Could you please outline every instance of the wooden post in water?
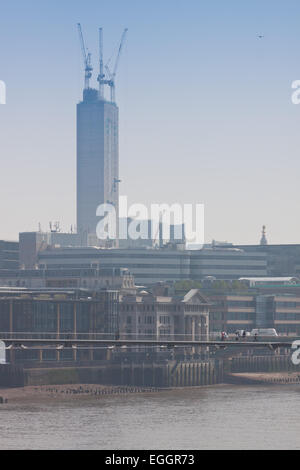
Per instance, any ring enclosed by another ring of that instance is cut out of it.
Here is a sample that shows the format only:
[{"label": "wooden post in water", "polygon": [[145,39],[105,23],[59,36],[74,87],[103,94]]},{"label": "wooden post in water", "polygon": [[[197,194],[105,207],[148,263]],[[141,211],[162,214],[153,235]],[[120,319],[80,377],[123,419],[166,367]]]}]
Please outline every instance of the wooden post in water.
[{"label": "wooden post in water", "polygon": [[[56,333],[57,339],[59,339],[60,333],[60,306],[58,302],[57,301],[56,307],[57,305],[57,329]],[[60,359],[60,351],[58,350],[56,350],[56,360],[59,361]]]},{"label": "wooden post in water", "polygon": [[[73,313],[73,336],[75,340],[77,337],[77,304],[78,303],[74,302]],[[76,363],[77,357],[77,350],[75,347],[73,350],[73,361],[75,361]]]}]

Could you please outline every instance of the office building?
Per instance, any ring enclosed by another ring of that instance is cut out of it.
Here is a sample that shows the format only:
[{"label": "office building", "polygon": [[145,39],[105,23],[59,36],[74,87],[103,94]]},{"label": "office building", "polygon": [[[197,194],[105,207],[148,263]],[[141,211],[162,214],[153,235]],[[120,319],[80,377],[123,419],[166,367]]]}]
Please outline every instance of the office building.
[{"label": "office building", "polygon": [[243,330],[250,331],[256,328],[274,328],[279,335],[287,335],[296,336],[300,335],[300,295],[279,293],[273,294],[248,294],[233,294],[205,295],[211,304],[210,309],[210,332],[218,333],[225,330],[228,334],[233,334],[238,330]]},{"label": "office building", "polygon": [[13,269],[17,269],[19,265],[19,242],[0,240],[0,271],[2,270]]},{"label": "office building", "polygon": [[[0,293],[0,329],[3,339],[13,333],[15,337],[19,332],[26,337],[34,337],[41,336],[45,338],[62,340],[68,338],[89,338],[91,333],[99,338],[113,338],[119,327],[119,294],[117,290],[105,290],[97,292],[79,289],[45,289],[1,288]],[[8,356],[9,362],[40,361],[87,361],[104,358],[103,350],[62,348],[55,347],[46,349],[34,349],[18,348],[10,350]]]},{"label": "office building", "polygon": [[234,247],[242,250],[248,253],[264,253],[267,261],[267,275],[270,276],[285,277],[289,276],[300,277],[300,244],[280,244],[278,245],[266,244],[264,245],[234,245]]},{"label": "office building", "polygon": [[19,261],[17,267],[28,270],[36,269],[38,262],[38,252],[46,249],[50,247],[71,246],[75,247],[77,246],[81,246],[81,239],[79,234],[75,233],[66,233],[55,230],[50,232],[44,232],[40,231],[36,232],[25,232],[19,233]]},{"label": "office building", "polygon": [[266,256],[262,253],[249,253],[236,249],[214,249],[192,250],[176,249],[172,246],[161,249],[106,249],[94,247],[80,248],[62,248],[41,251],[38,255],[38,265],[40,269],[65,269],[73,267],[82,268],[127,268],[133,275],[137,284],[142,285],[147,285],[162,281],[175,281],[187,279],[200,280],[208,276],[212,276],[222,279],[238,279],[243,276],[266,276]]},{"label": "office building", "polygon": [[95,235],[97,226],[100,219],[96,214],[97,209],[100,204],[109,203],[114,206],[118,218],[118,210],[119,192],[118,187],[119,177],[118,108],[116,104],[100,98],[96,89],[84,90],[83,99],[77,106],[77,231],[83,239],[83,245],[88,244],[88,234]]},{"label": "office building", "polygon": [[118,289],[123,292],[132,293],[136,291],[134,278],[128,270],[129,269],[109,268],[98,269],[92,268],[80,269],[80,268],[42,270],[41,269],[25,270],[0,270],[0,287],[21,287],[29,289],[48,288],[81,288],[96,291],[104,289]]}]

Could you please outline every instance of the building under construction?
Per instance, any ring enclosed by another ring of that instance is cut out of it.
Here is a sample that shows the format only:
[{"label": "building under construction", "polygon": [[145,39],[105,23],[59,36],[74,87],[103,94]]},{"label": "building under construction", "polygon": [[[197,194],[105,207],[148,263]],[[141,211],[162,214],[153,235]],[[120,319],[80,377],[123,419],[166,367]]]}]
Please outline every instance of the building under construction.
[{"label": "building under construction", "polygon": [[[92,75],[91,55],[87,51],[84,41],[80,24],[78,24],[78,28],[85,68],[85,80],[83,94],[83,99],[77,106],[77,231],[81,238],[83,245],[96,244],[96,228],[100,218],[96,214],[97,209],[100,204],[107,203],[114,205],[118,221],[118,209],[119,193],[118,189],[119,175],[118,108],[115,101],[115,79],[120,56],[127,30],[124,30],[113,69],[110,69],[109,61],[104,67],[103,56],[103,50],[102,29],[99,30],[99,62],[98,89],[90,87],[90,82]],[[110,97],[106,97],[107,88],[110,92]]]}]

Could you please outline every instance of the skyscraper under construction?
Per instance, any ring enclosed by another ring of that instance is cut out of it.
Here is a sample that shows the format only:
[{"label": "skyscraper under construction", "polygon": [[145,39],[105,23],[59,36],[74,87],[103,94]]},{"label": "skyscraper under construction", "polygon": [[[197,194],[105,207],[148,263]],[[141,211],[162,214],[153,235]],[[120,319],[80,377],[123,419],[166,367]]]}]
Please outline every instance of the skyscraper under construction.
[{"label": "skyscraper under construction", "polygon": [[[119,192],[118,188],[119,176],[118,108],[115,102],[115,78],[121,50],[127,30],[124,30],[114,68],[112,72],[106,64],[104,72],[103,60],[102,29],[99,30],[100,62],[100,69],[98,77],[99,86],[98,90],[90,87],[90,79],[92,74],[91,57],[86,51],[80,25],[78,27],[81,43],[85,66],[85,84],[83,92],[83,100],[77,104],[77,232],[81,235],[82,245],[95,244],[96,236],[96,228],[100,218],[96,214],[97,209],[100,204],[107,203],[113,204],[118,218],[118,210]],[[110,87],[110,100],[105,98],[105,86]]]}]

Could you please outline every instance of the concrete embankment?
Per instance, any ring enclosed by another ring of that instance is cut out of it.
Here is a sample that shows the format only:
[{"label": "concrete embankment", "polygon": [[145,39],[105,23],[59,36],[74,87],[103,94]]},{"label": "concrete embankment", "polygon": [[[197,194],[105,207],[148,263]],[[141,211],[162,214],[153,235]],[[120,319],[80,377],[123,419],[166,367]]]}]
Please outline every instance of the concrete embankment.
[{"label": "concrete embankment", "polygon": [[231,383],[235,374],[248,374],[259,373],[263,374],[288,373],[300,374],[300,368],[292,364],[290,356],[268,355],[262,356],[241,356],[230,358],[202,360],[172,361],[152,363],[113,363],[108,361],[102,363],[83,366],[77,364],[65,366],[52,364],[43,364],[39,367],[24,368],[7,365],[0,366],[0,387],[12,387],[73,384],[93,384],[118,386],[155,387],[159,388],[174,387],[204,386],[225,383]]},{"label": "concrete embankment", "polygon": [[212,360],[210,361],[192,361],[194,362],[173,361],[165,363],[133,364],[111,364],[89,367],[65,367],[39,368],[25,369],[24,373],[25,379],[25,385],[66,384],[96,384],[145,387],[177,387],[192,386],[211,385],[223,382],[223,362]]}]

